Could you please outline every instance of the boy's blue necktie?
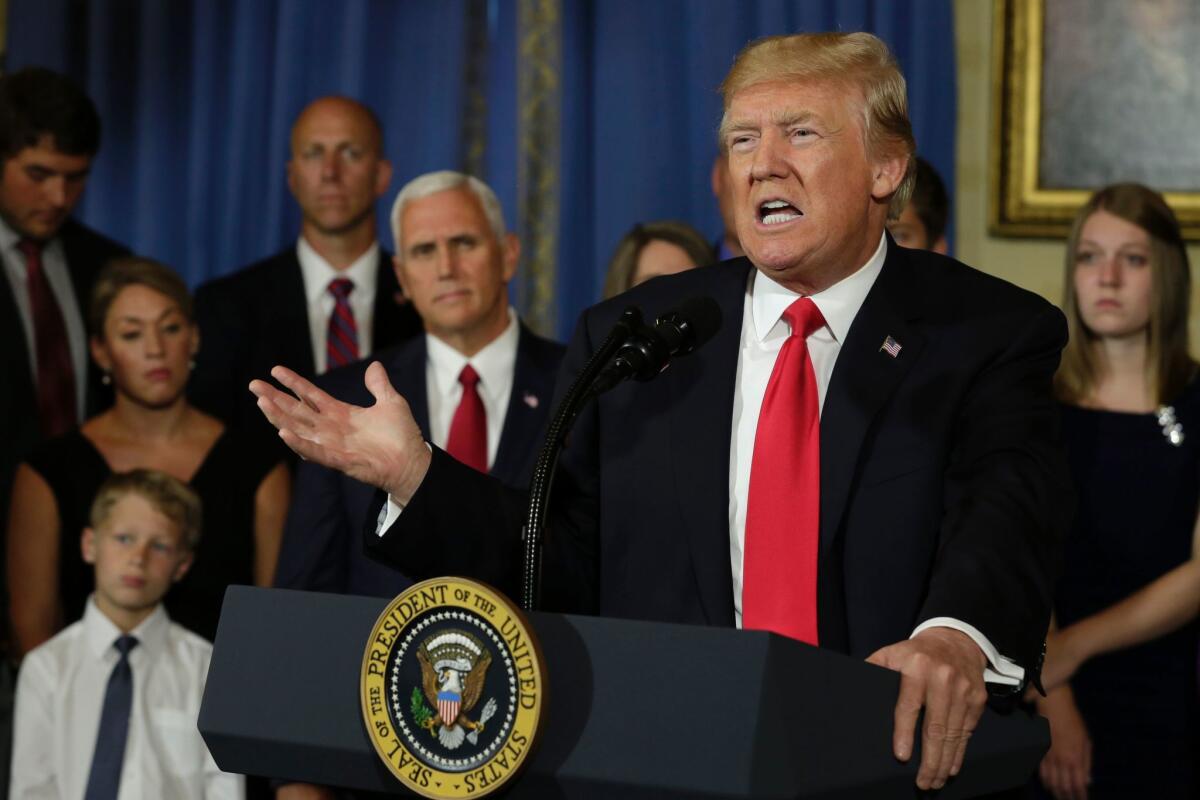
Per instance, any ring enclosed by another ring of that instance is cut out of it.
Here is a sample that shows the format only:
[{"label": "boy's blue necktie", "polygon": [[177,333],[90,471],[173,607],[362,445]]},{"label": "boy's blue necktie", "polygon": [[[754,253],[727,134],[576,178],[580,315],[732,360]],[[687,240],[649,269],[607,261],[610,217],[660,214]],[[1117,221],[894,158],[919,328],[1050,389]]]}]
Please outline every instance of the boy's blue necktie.
[{"label": "boy's blue necktie", "polygon": [[119,788],[133,696],[133,677],[128,654],[139,642],[134,636],[122,635],[113,643],[120,656],[110,675],[107,685],[84,800],[116,800]]}]

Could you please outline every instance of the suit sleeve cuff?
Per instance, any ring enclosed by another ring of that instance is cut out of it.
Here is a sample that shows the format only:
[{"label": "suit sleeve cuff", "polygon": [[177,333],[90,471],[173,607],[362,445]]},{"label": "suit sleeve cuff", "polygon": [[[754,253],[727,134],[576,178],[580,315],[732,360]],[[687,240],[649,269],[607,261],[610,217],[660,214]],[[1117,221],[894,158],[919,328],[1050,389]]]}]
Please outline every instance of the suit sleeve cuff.
[{"label": "suit sleeve cuff", "polygon": [[[381,509],[377,519],[376,530],[376,535],[381,538],[385,533],[396,522],[404,508],[405,505],[396,500],[389,493],[387,501]],[[432,452],[432,446],[426,441],[427,448]]]},{"label": "suit sleeve cuff", "polygon": [[928,628],[945,627],[960,631],[972,639],[987,658],[988,664],[984,671],[984,681],[988,683],[1010,686],[1021,686],[1025,677],[1025,669],[1010,659],[999,654],[991,641],[972,625],[951,617],[936,617],[921,623],[913,632],[910,639]]}]

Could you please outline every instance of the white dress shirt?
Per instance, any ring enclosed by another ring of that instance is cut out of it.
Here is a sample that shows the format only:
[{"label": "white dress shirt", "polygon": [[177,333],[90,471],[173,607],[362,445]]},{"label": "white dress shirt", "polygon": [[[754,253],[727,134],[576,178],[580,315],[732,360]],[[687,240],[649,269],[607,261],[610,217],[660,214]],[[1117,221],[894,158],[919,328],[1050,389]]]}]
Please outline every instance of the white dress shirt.
[{"label": "white dress shirt", "polygon": [[[78,800],[83,797],[89,774],[107,683],[119,656],[113,645],[122,632],[89,599],[83,618],[28,654],[20,667],[15,700],[13,752],[9,797],[13,800]],[[133,675],[133,696],[118,799],[167,798],[174,800],[213,800],[244,797],[244,777],[219,771],[197,729],[198,714],[212,649],[210,643],[170,621],[161,605],[131,633],[139,642],[128,655]]]},{"label": "white dress shirt", "polygon": [[[83,420],[85,411],[88,357],[86,325],[81,315],[61,241],[55,237],[46,243],[42,251],[42,268],[64,320],[75,381],[78,420]],[[22,237],[0,217],[0,258],[16,304],[27,344],[30,374],[36,390],[38,372],[37,367],[35,330],[28,288],[26,256],[17,248]]]},{"label": "white dress shirt", "polygon": [[515,312],[508,308],[509,322],[503,333],[469,359],[434,335],[426,334],[426,384],[431,440],[438,447],[445,448],[453,418],[464,391],[458,377],[468,362],[480,376],[477,388],[483,403],[487,419],[487,462],[490,469],[495,460],[512,389],[519,336],[519,326]]},{"label": "white dress shirt", "polygon": [[297,244],[297,255],[304,284],[315,370],[318,375],[327,370],[327,340],[329,321],[335,307],[335,298],[328,290],[331,282],[338,278],[348,278],[355,286],[348,299],[355,318],[359,359],[366,358],[372,351],[373,316],[379,265],[379,245],[374,241],[363,254],[344,270],[336,270],[301,235]]},{"label": "white dress shirt", "polygon": [[[735,624],[741,628],[746,509],[755,436],[763,398],[778,354],[790,333],[790,326],[782,317],[785,310],[801,295],[782,286],[757,270],[751,270],[745,296],[735,391],[730,449],[729,504],[730,547]],[[861,268],[832,286],[810,296],[827,323],[805,339],[816,377],[819,408],[823,409],[825,397],[841,347],[857,314],[881,271],[886,257],[886,236],[882,236],[876,251]],[[991,666],[984,674],[988,682],[1016,685],[1023,679],[1023,668],[999,654],[990,641],[971,625],[953,618],[939,617],[924,621],[913,631],[912,636],[930,627],[950,627],[969,635],[986,655]]]}]

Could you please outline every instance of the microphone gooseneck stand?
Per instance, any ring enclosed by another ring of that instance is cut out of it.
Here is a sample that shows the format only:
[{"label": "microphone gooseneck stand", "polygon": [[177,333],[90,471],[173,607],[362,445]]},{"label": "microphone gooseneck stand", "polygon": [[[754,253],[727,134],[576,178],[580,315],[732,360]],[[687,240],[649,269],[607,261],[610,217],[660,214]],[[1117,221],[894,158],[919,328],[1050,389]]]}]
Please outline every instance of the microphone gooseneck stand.
[{"label": "microphone gooseneck stand", "polygon": [[528,611],[537,610],[540,598],[542,555],[546,518],[549,506],[550,488],[556,472],[565,439],[581,409],[596,394],[592,390],[596,377],[633,333],[643,327],[641,311],[631,306],[624,311],[618,323],[587,362],[561,401],[551,421],[531,479],[527,520],[522,533],[522,562],[521,607]]}]

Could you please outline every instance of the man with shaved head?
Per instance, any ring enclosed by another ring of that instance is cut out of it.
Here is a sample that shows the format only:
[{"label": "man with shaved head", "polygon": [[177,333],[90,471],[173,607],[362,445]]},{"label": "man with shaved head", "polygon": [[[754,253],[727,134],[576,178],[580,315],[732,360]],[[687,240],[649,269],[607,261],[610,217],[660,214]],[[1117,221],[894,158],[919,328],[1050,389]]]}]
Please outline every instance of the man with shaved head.
[{"label": "man with shaved head", "polygon": [[[581,411],[567,442],[551,504],[542,569],[545,608],[607,616],[767,630],[900,672],[891,745],[896,759],[913,762],[917,788],[941,789],[958,773],[989,694],[1014,694],[1037,679],[1069,497],[1050,384],[1067,334],[1063,314],[1041,298],[935,253],[898,247],[885,225],[905,207],[912,185],[914,142],[903,75],[884,43],[867,33],[821,33],[767,38],[745,47],[723,83],[724,115],[719,128],[737,237],[745,257],[652,280],[583,313],[559,374],[560,397],[631,303],[653,318],[700,294],[712,298],[723,322],[710,341],[650,381],[621,384]],[[283,368],[273,372],[296,396],[255,381],[261,407],[293,450],[381,489],[382,523],[365,531],[366,546],[416,578],[465,573],[512,593],[520,589],[521,535],[528,499],[465,467],[425,439],[406,402],[378,364],[363,375],[374,403],[350,408]],[[1030,776],[1012,774],[1012,788]]]},{"label": "man with shaved head", "polygon": [[194,403],[233,425],[263,426],[245,387],[246,381],[279,362],[308,377],[369,356],[373,351],[399,342],[421,331],[419,316],[405,301],[390,264],[390,254],[382,251],[376,239],[376,200],[386,192],[392,176],[391,166],[383,154],[383,130],[373,110],[351,98],[333,96],[316,99],[301,111],[293,124],[290,141],[291,156],[286,166],[287,184],[301,211],[301,235],[279,253],[201,286],[196,293],[196,313],[203,341],[189,389]]}]

